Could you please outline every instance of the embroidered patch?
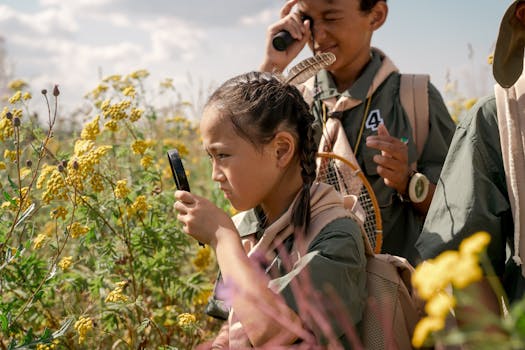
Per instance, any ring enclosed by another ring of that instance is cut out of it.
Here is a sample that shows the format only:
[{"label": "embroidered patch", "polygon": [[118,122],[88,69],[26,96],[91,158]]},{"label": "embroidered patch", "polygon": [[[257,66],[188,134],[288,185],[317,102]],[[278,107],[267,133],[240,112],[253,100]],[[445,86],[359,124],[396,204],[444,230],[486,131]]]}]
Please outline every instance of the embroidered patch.
[{"label": "embroidered patch", "polygon": [[384,122],[380,114],[380,110],[379,109],[375,109],[371,111],[370,112],[365,123],[365,127],[373,131],[377,131],[379,125],[384,123]]}]

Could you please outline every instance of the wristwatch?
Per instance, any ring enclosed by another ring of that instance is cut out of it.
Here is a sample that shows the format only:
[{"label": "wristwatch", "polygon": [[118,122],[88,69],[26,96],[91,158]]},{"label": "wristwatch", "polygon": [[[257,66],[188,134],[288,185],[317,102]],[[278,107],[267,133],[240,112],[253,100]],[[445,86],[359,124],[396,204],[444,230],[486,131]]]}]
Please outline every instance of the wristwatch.
[{"label": "wristwatch", "polygon": [[412,170],[410,174],[407,189],[405,193],[407,193],[409,198],[404,198],[404,196],[400,194],[401,201],[410,201],[414,203],[419,203],[423,202],[426,198],[428,194],[429,188],[429,181],[427,177],[423,174]]}]

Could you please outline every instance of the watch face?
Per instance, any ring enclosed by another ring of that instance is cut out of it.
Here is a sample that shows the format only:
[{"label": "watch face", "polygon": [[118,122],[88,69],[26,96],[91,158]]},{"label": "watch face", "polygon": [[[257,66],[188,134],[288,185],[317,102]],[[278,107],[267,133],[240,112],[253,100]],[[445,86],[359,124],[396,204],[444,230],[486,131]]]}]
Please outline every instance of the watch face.
[{"label": "watch face", "polygon": [[425,191],[425,184],[423,179],[419,178],[418,178],[415,184],[414,191],[415,189],[415,194],[417,198],[421,198],[423,195]]},{"label": "watch face", "polygon": [[415,173],[411,178],[409,185],[409,197],[413,203],[419,203],[424,201],[427,196],[429,187],[429,182],[425,175],[420,173]]}]

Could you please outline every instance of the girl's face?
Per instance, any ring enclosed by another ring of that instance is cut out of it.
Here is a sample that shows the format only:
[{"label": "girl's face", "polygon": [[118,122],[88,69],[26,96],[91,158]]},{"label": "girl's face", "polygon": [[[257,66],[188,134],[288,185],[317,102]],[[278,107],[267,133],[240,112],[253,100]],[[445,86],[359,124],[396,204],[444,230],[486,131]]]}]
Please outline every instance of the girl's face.
[{"label": "girl's face", "polygon": [[242,211],[250,209],[260,205],[270,205],[282,172],[279,167],[272,144],[262,145],[259,149],[236,133],[230,120],[221,116],[217,109],[209,105],[204,111],[200,126],[203,143],[205,149],[209,155],[212,162],[212,179],[219,184],[225,196],[236,210]]}]

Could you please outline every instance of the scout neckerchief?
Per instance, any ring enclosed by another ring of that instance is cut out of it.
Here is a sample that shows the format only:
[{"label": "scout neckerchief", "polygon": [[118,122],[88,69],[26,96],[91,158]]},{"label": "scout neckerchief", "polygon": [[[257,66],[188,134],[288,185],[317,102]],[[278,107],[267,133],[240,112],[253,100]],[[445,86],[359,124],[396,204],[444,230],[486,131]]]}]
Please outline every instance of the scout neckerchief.
[{"label": "scout neckerchief", "polygon": [[507,89],[503,88],[499,85],[495,85],[495,93],[497,106],[498,126],[509,199],[513,215],[514,227],[514,253],[513,260],[519,265],[521,265],[522,275],[525,276],[525,266],[523,263],[523,254],[525,250],[525,140],[525,77],[522,75],[514,85]]}]

